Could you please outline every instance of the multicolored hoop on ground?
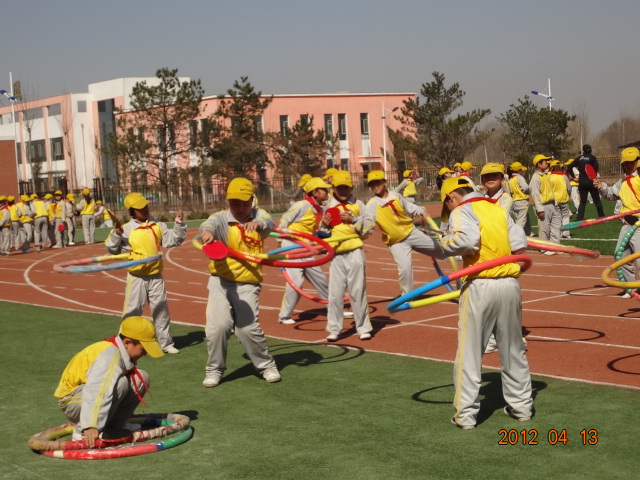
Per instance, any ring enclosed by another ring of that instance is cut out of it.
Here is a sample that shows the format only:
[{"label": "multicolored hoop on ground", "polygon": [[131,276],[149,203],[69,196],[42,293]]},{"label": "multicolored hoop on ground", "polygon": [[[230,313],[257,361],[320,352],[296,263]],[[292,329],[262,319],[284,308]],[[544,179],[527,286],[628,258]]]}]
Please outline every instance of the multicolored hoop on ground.
[{"label": "multicolored hoop on ground", "polygon": [[[135,415],[128,421],[153,428],[139,430],[126,437],[107,441],[99,439],[96,443],[96,448],[88,448],[86,440],[70,441],[60,441],[59,438],[71,434],[74,428],[73,423],[50,428],[32,436],[28,442],[28,446],[37,453],[54,458],[81,460],[91,460],[121,458],[152,453],[174,447],[187,441],[193,433],[188,416],[171,413],[169,414],[153,414]],[[179,434],[158,443],[136,443],[169,436]]]},{"label": "multicolored hoop on ground", "polygon": [[623,289],[635,289],[640,288],[640,281],[616,281],[609,278],[610,273],[625,264],[633,261],[640,258],[640,251],[632,254],[617,261],[606,268],[603,272],[601,276],[602,280],[606,285]]},{"label": "multicolored hoop on ground", "polygon": [[53,266],[53,271],[59,273],[90,273],[113,270],[134,267],[140,265],[154,262],[159,260],[163,257],[161,253],[153,256],[140,259],[108,264],[106,263],[129,258],[129,253],[115,255],[108,255],[68,261],[62,262]]},{"label": "multicolored hoop on ground", "polygon": [[619,219],[629,215],[635,215],[640,214],[640,209],[629,211],[622,213],[620,213],[609,216],[596,219],[591,219],[574,221],[561,226],[561,230],[570,230],[574,229],[587,227],[610,221]]},{"label": "multicolored hoop on ground", "polygon": [[[276,227],[273,232],[279,233],[281,238],[287,238],[298,243],[294,237],[299,237],[312,243],[310,245],[303,242],[299,243],[301,249],[307,250],[306,255],[295,250],[283,256],[290,260],[282,259],[283,255],[278,254],[274,255],[264,254],[254,255],[238,251],[227,247],[227,255],[240,260],[259,264],[269,266],[289,268],[307,268],[324,264],[332,259],[334,255],[334,250],[328,242],[316,236],[302,232],[294,231],[286,228]],[[204,251],[201,243],[194,239],[193,245],[200,250]],[[324,253],[318,258],[310,260],[303,260],[308,258]],[[220,258],[211,258],[214,260],[220,260]]]},{"label": "multicolored hoop on ground", "polygon": [[390,302],[387,308],[391,313],[410,309],[419,306],[428,305],[451,299],[456,292],[459,296],[459,290],[455,292],[451,292],[433,297],[428,299],[423,304],[422,300],[414,302],[415,298],[443,285],[450,282],[466,276],[475,274],[485,270],[510,263],[521,263],[521,273],[527,270],[531,265],[532,259],[525,255],[510,255],[503,257],[494,259],[464,268],[445,276],[441,277],[418,288]]},{"label": "multicolored hoop on ground", "polygon": [[581,261],[591,260],[600,257],[600,252],[598,251],[586,249],[570,245],[564,245],[556,243],[539,240],[528,239],[527,243],[527,247],[531,249],[551,251],[555,252],[566,253]]}]

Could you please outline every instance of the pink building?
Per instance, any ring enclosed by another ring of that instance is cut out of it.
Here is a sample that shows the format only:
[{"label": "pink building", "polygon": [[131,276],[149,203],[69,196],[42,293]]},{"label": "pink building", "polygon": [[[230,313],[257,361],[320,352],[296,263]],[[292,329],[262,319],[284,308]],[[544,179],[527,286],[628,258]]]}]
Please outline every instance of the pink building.
[{"label": "pink building", "polygon": [[[16,140],[18,156],[0,155],[0,165],[4,172],[10,164],[18,173],[16,191],[31,191],[32,171],[37,173],[35,190],[39,193],[56,189],[77,191],[85,187],[93,188],[114,186],[117,182],[116,165],[100,151],[106,140],[106,136],[115,130],[116,107],[130,111],[129,98],[134,84],[143,80],[152,85],[159,80],[154,78],[122,78],[89,85],[87,93],[61,95],[42,99],[15,103],[13,113],[10,105],[0,107],[0,138]],[[384,152],[393,153],[385,128],[399,129],[402,124],[395,118],[404,101],[415,98],[415,93],[337,93],[333,94],[299,94],[275,95],[261,120],[264,132],[279,132],[301,120],[305,116],[313,117],[314,129],[329,132],[339,140],[339,151],[335,157],[327,159],[327,167],[337,167],[357,174],[376,169],[391,170],[390,162],[385,162]],[[216,110],[218,101],[217,96],[203,98],[206,117]],[[177,159],[180,167],[188,167],[190,159]],[[187,77],[181,77],[180,81],[189,81]]]}]

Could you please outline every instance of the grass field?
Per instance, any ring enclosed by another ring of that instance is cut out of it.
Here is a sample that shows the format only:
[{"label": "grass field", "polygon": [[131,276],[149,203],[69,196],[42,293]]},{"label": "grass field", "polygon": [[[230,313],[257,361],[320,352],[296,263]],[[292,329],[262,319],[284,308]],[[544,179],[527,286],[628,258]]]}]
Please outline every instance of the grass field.
[{"label": "grass field", "polygon": [[[529,423],[517,422],[504,416],[499,373],[485,370],[479,427],[467,433],[452,426],[452,365],[405,357],[371,353],[357,349],[269,340],[270,348],[283,374],[282,383],[268,384],[256,376],[235,337],[230,340],[229,367],[221,385],[211,390],[201,387],[206,353],[202,328],[174,326],[172,330],[181,354],[158,359],[142,358],[140,367],[150,372],[152,396],[148,398],[150,407],[140,406],[137,413],[174,412],[190,415],[195,432],[191,441],[167,451],[127,459],[96,461],[57,460],[40,456],[27,449],[29,435],[66,422],[52,395],[67,360],[84,346],[115,334],[119,321],[115,317],[28,306],[15,303],[0,303],[4,343],[0,356],[3,367],[0,413],[7,421],[0,445],[0,479],[45,479],[170,478],[191,479],[212,478],[235,479],[399,479],[418,478],[449,479],[472,478],[634,478],[640,465],[637,453],[638,391],[534,377],[536,415]],[[597,431],[597,444],[583,444],[582,429]],[[504,428],[517,444],[499,445]],[[551,430],[566,431],[566,445],[556,439]]]}]

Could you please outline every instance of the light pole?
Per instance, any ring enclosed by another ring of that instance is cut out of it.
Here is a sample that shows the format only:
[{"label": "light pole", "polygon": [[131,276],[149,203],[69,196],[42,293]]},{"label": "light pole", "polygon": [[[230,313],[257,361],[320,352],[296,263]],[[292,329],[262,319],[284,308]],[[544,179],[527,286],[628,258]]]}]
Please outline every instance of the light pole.
[{"label": "light pole", "polygon": [[383,139],[383,168],[385,175],[385,179],[387,176],[388,165],[387,160],[387,151],[386,128],[386,112],[392,113],[399,109],[397,106],[392,109],[388,109],[384,107],[384,102],[382,102],[382,114],[381,119],[382,117]]},{"label": "light pole", "polygon": [[546,94],[542,92],[535,91],[531,91],[532,94],[534,94],[542,96],[548,99],[549,103],[549,109],[553,108],[552,107],[552,103],[551,102],[556,99],[555,98],[551,96],[550,77],[548,80],[548,94]]}]

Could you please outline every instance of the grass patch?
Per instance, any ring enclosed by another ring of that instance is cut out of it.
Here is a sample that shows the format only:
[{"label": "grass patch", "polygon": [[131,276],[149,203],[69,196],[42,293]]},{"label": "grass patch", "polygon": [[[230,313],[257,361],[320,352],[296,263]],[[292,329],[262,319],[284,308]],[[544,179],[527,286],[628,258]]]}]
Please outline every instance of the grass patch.
[{"label": "grass patch", "polygon": [[[147,478],[307,479],[510,478],[519,473],[526,478],[577,478],[581,477],[628,478],[639,466],[636,443],[636,427],[640,422],[635,391],[534,377],[536,417],[529,423],[519,423],[504,416],[499,373],[487,370],[483,375],[481,423],[477,429],[466,433],[452,426],[452,365],[417,359],[270,339],[270,347],[284,378],[280,384],[268,384],[257,377],[235,338],[230,341],[228,370],[219,388],[203,389],[205,353],[203,329],[173,326],[173,334],[181,354],[157,359],[143,358],[139,365],[152,375],[150,407],[140,406],[137,413],[176,412],[190,415],[196,433],[188,443],[166,451],[140,457],[99,461],[52,460],[32,453],[26,445],[29,435],[66,422],[52,395],[67,360],[84,346],[114,334],[120,321],[115,317],[0,302],[4,343],[0,357],[3,366],[0,412],[7,421],[0,445],[1,479],[89,479],[126,478],[137,472]],[[538,445],[498,445],[501,429],[523,431],[538,431]],[[551,429],[567,430],[568,444],[550,445],[546,436]],[[599,442],[594,446],[582,445],[580,430],[597,429]]]}]

